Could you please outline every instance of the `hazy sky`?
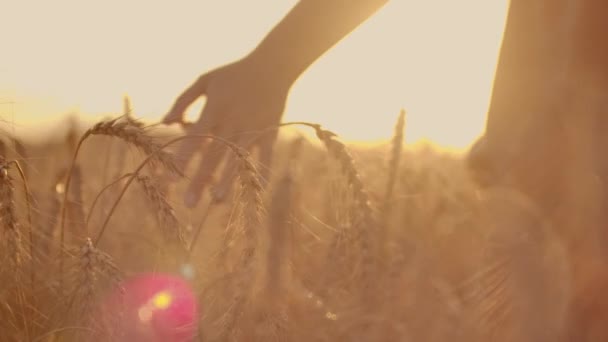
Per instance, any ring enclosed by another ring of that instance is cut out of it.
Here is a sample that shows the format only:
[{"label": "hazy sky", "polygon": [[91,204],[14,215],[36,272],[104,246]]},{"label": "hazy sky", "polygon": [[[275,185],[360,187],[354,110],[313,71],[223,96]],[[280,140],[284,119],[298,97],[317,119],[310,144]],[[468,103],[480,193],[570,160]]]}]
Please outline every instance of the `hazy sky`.
[{"label": "hazy sky", "polygon": [[[168,1],[118,0],[93,1],[59,0],[52,1],[0,0],[0,116],[21,125],[47,121],[71,110],[92,114],[120,113],[123,94],[130,94],[136,115],[156,120],[168,109],[176,95],[202,72],[240,57],[248,52],[297,1],[293,0],[269,1],[234,0],[213,1],[197,0]],[[316,121],[336,131],[346,139],[367,140],[389,137],[399,109],[404,107],[408,112],[407,140],[413,141],[426,137],[445,145],[463,147],[482,132],[504,19],[507,0],[392,0],[388,5],[313,66],[298,82],[290,97],[285,119]]]}]

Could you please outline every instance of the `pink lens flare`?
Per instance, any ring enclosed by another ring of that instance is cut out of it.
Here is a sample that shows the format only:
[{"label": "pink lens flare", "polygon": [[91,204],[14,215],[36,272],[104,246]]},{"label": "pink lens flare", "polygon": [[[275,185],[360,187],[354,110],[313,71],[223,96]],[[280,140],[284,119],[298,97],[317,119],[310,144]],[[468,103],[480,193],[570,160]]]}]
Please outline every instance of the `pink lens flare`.
[{"label": "pink lens flare", "polygon": [[184,279],[173,275],[148,273],[138,275],[126,280],[122,285],[123,291],[117,290],[110,294],[102,304],[101,309],[101,318],[107,322],[112,318],[118,322],[109,324],[120,325],[121,335],[112,338],[116,341],[185,342],[191,342],[195,336],[198,311],[196,298],[189,283]]}]

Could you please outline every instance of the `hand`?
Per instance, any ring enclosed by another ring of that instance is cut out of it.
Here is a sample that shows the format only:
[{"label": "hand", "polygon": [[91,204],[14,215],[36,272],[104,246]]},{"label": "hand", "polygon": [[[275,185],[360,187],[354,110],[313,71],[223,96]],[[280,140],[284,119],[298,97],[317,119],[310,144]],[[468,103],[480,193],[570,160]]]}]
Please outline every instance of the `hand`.
[{"label": "hand", "polygon": [[[204,134],[212,134],[226,139],[248,149],[257,147],[262,171],[271,164],[273,147],[276,136],[276,130],[269,130],[260,135],[264,129],[279,125],[291,83],[282,79],[281,75],[258,67],[252,58],[246,58],[211,71],[201,76],[179,96],[171,109],[162,122],[167,124],[178,123],[184,127],[187,134],[197,135]],[[180,168],[185,169],[192,158],[199,150],[204,156],[184,196],[184,203],[192,209],[199,201],[206,187],[211,183],[214,172],[226,154],[227,148],[220,143],[203,139],[189,139],[183,141],[178,152]],[[189,124],[184,121],[184,112],[197,98],[206,96],[207,101],[198,120],[194,123]],[[219,192],[226,193],[235,175],[235,161],[231,154],[217,188]]]}]

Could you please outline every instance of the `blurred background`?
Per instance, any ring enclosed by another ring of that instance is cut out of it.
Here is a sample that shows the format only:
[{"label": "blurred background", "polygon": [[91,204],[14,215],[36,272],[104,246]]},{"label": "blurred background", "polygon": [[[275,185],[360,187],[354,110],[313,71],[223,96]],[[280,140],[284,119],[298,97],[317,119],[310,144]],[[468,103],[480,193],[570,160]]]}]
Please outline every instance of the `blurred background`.
[{"label": "blurred background", "polygon": [[[0,118],[10,122],[14,130],[36,135],[55,126],[68,112],[94,118],[104,115],[121,113],[123,94],[131,97],[136,116],[157,121],[172,103],[175,97],[201,73],[238,58],[249,52],[297,1],[293,0],[269,1],[228,0],[220,1],[190,0],[153,2],[140,0],[91,2],[60,0],[49,2],[0,0]],[[442,146],[465,148],[482,132],[508,0],[424,0],[394,0],[310,68],[293,89],[284,120],[302,120],[318,122],[337,132],[346,140],[373,141],[390,136],[395,116],[402,107],[408,111],[407,140],[413,142],[426,138]],[[193,119],[201,104],[190,112]]]}]

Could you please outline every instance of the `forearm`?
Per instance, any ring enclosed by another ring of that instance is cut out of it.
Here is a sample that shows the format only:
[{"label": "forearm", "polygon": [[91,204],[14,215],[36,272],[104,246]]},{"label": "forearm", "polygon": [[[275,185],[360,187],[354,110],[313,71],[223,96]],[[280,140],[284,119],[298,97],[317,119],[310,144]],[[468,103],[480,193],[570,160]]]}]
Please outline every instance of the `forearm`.
[{"label": "forearm", "polygon": [[249,56],[261,70],[279,74],[282,79],[291,84],[316,60],[334,45],[383,6],[389,0],[301,0],[288,14],[266,37]]}]

